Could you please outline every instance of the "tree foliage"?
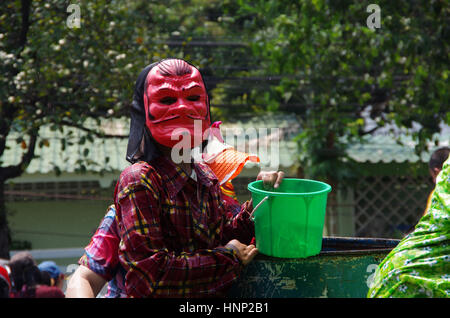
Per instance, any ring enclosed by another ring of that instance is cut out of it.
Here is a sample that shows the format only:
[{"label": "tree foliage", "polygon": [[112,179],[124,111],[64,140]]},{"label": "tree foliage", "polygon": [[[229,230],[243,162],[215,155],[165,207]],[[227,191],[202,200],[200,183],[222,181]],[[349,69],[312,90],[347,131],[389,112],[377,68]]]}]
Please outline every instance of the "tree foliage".
[{"label": "tree foliage", "polygon": [[[337,179],[343,178],[351,171],[342,165],[346,146],[353,140],[359,141],[362,136],[372,133],[378,128],[391,123],[400,128],[411,129],[414,123],[421,124],[421,129],[413,133],[417,146],[418,153],[426,149],[427,143],[439,130],[440,122],[450,123],[450,113],[448,83],[449,47],[447,39],[450,34],[449,16],[450,8],[447,1],[378,1],[381,11],[381,29],[370,30],[365,22],[371,13],[366,10],[371,1],[320,0],[308,1],[257,1],[239,0],[230,8],[246,34],[254,57],[259,63],[259,68],[249,72],[249,76],[267,76],[269,82],[262,86],[256,85],[236,98],[234,102],[244,100],[255,108],[270,111],[286,109],[294,111],[301,115],[303,131],[298,138],[301,148],[301,161],[312,176],[332,176]],[[376,128],[367,130],[365,112],[376,122]],[[278,81],[269,81],[275,77]]]},{"label": "tree foliage", "polygon": [[[171,1],[167,2],[134,0],[130,1],[103,0],[78,2],[54,0],[45,1],[33,0],[14,0],[2,5],[0,10],[0,117],[0,243],[0,257],[6,257],[7,224],[3,193],[5,180],[20,176],[34,157],[36,147],[47,147],[51,141],[39,139],[39,128],[48,124],[55,130],[63,130],[64,126],[79,127],[90,132],[85,138],[111,137],[95,129],[91,130],[84,126],[86,120],[91,118],[98,121],[102,118],[127,116],[136,78],[142,68],[148,64],[166,57],[183,57],[203,67],[213,58],[203,52],[187,49],[191,37],[204,37],[218,35],[223,32],[214,21],[220,1],[194,1],[190,6],[184,1]],[[1,159],[6,147],[6,140],[12,133],[18,134],[17,145],[23,149],[23,156],[17,164],[7,166]],[[79,5],[79,29],[74,20],[76,11],[68,9],[71,4]],[[78,163],[82,172],[84,166],[82,160]],[[87,155],[90,149],[86,149],[82,154]],[[65,138],[61,144],[64,152]]]},{"label": "tree foliage", "polygon": [[[80,28],[70,28],[67,23],[72,13],[66,10],[73,1],[49,0],[12,0],[0,7],[0,161],[0,234],[6,231],[6,217],[4,212],[3,185],[6,180],[22,174],[34,156],[35,148],[48,146],[49,140],[39,140],[39,127],[50,124],[55,131],[65,126],[82,127],[87,119],[127,115],[135,79],[145,65],[165,57],[184,58],[201,67],[212,96],[213,111],[216,118],[225,119],[242,111],[258,113],[286,110],[297,112],[304,128],[299,138],[302,166],[313,176],[330,176],[337,179],[345,177],[349,171],[343,163],[347,143],[371,132],[366,130],[364,112],[368,112],[379,128],[391,123],[408,128],[419,122],[423,127],[413,135],[419,141],[417,151],[425,149],[426,143],[438,130],[439,121],[450,123],[448,80],[449,5],[445,0],[420,0],[378,1],[381,8],[381,28],[373,31],[366,26],[368,1],[329,0],[288,1],[212,0],[127,1],[117,0],[79,1],[80,15]],[[24,150],[21,161],[12,166],[5,166],[1,159],[10,132],[20,133],[17,144]],[[98,131],[91,131],[87,138],[109,137]]]}]

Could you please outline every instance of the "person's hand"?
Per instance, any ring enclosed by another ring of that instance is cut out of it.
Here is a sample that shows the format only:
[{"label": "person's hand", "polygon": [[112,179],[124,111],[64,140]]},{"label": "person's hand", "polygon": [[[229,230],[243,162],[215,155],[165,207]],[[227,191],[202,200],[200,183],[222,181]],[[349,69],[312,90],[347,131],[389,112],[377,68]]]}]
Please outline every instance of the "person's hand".
[{"label": "person's hand", "polygon": [[235,238],[228,243],[227,243],[225,247],[230,248],[231,248],[236,251],[238,257],[244,265],[246,265],[251,262],[256,255],[257,255],[258,251],[255,245],[247,245],[243,244],[237,240]]},{"label": "person's hand", "polygon": [[284,172],[280,171],[261,171],[257,176],[257,180],[262,180],[264,189],[277,188],[278,188],[282,181],[284,177]]}]

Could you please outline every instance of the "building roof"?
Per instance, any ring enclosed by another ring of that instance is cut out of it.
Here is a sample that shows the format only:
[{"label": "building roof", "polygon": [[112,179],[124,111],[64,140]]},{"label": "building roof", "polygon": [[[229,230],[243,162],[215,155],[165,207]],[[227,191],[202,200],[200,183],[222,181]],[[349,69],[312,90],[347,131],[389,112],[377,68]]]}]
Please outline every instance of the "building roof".
[{"label": "building roof", "polygon": [[[37,143],[42,145],[36,147],[36,158],[32,160],[26,171],[28,174],[53,172],[57,166],[60,171],[70,173],[79,171],[81,159],[86,155],[85,167],[87,171],[120,171],[130,164],[125,159],[128,138],[112,138],[87,140],[87,132],[76,128],[66,127],[62,130],[52,130],[50,126],[40,127],[40,136]],[[290,168],[296,164],[298,156],[298,151],[297,143],[291,139],[300,132],[301,128],[295,114],[265,114],[260,116],[250,115],[242,116],[237,120],[230,121],[221,125],[221,130],[226,142],[241,150],[253,153],[257,150],[263,164],[270,161],[270,155],[274,155],[271,145],[276,147],[280,169]],[[348,151],[349,156],[357,162],[377,163],[406,162],[428,161],[431,152],[439,146],[450,146],[450,127],[445,126],[439,138],[440,142],[438,146],[431,147],[429,153],[424,154],[419,158],[414,152],[414,142],[410,136],[405,136],[401,138],[403,145],[398,144],[393,138],[386,134],[380,134],[368,137],[366,143],[352,145]],[[24,150],[16,140],[20,135],[16,133],[8,135],[7,148],[0,160],[2,166],[15,164],[19,162]],[[108,134],[127,135],[129,131],[129,119],[106,119],[101,121],[100,129]],[[95,121],[91,120],[86,122],[85,127],[95,129],[99,127]],[[237,138],[243,134],[247,137],[245,143]],[[259,144],[255,146],[255,139]]]},{"label": "building roof", "polygon": [[[365,163],[403,163],[408,162],[412,163],[419,162],[428,162],[432,152],[438,148],[446,146],[450,147],[450,126],[441,122],[440,127],[440,134],[433,136],[433,139],[438,140],[438,145],[429,141],[428,148],[428,152],[422,153],[420,157],[413,151],[417,143],[413,139],[411,134],[419,132],[422,129],[420,124],[413,122],[411,129],[400,128],[394,124],[388,123],[384,126],[379,128],[372,134],[365,137],[363,143],[351,145],[348,150],[348,154],[354,161]],[[376,121],[370,118],[371,105],[361,115],[364,119],[364,130],[369,131],[376,126]]]},{"label": "building roof", "polygon": [[[27,174],[40,173],[47,173],[55,171],[56,166],[63,172],[73,173],[80,169],[81,158],[84,158],[83,154],[87,153],[85,164],[86,170],[98,172],[104,170],[117,170],[127,165],[125,158],[127,143],[127,138],[109,138],[105,139],[95,138],[90,141],[87,137],[88,133],[80,129],[69,127],[65,127],[61,130],[52,130],[50,126],[44,126],[40,128],[39,135],[35,151],[36,158],[32,160],[26,171]],[[15,133],[11,133],[8,137],[6,145],[10,149],[6,149],[1,159],[3,165],[10,165],[19,163],[23,152],[26,151],[16,141],[19,134]],[[103,132],[108,133],[122,134],[128,129],[126,121],[114,120],[104,120],[102,123]],[[94,121],[88,121],[84,127],[91,128],[95,127]]]},{"label": "building roof", "polygon": [[[80,129],[65,126],[62,130],[52,130],[50,126],[42,126],[40,130],[35,152],[36,156],[26,170],[27,174],[41,173],[43,174],[55,171],[56,166],[62,172],[72,173],[81,170],[80,162],[85,158],[84,165],[87,171],[99,172],[104,171],[120,171],[130,164],[125,160],[128,138],[94,138],[88,141],[87,132]],[[292,167],[295,163],[296,143],[290,140],[299,130],[299,125],[295,118],[282,115],[255,117],[244,116],[240,119],[231,123],[221,125],[221,130],[226,140],[235,147],[240,147],[244,144],[236,145],[237,137],[248,132],[250,137],[245,144],[244,152],[254,148],[249,147],[249,139],[253,139],[253,136],[262,136],[268,142],[267,153],[259,154],[262,162],[267,162],[266,157],[270,156],[270,146],[275,139],[279,140],[279,152],[277,147],[276,154],[280,153],[279,160],[279,166],[283,168]],[[21,146],[16,140],[20,137],[20,133],[11,133],[7,139],[7,148],[0,160],[2,166],[18,164],[24,151]],[[122,135],[129,135],[129,119],[106,119],[101,121],[100,130],[107,134]],[[94,120],[88,120],[84,127],[98,131],[99,127]],[[230,142],[235,138],[235,143]]]},{"label": "building roof", "polygon": [[398,145],[393,138],[388,136],[373,136],[367,143],[351,145],[347,152],[350,158],[361,163],[402,163],[407,162],[414,163],[419,161],[423,162],[427,162],[430,156],[430,153],[424,153],[419,157],[414,151],[415,144],[411,139],[411,142],[406,142],[405,145]]}]

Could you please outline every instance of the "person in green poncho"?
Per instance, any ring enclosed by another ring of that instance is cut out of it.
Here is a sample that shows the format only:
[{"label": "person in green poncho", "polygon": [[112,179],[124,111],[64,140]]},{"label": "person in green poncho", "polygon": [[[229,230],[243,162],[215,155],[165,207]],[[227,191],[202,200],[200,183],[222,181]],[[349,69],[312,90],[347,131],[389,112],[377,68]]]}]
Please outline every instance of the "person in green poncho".
[{"label": "person in green poncho", "polygon": [[402,240],[387,256],[379,265],[374,275],[374,279],[369,289],[367,297],[372,298],[385,298],[392,297],[396,298],[417,297],[450,297],[450,206],[450,156],[444,164],[436,180],[436,186],[431,201],[431,205],[428,211],[421,219],[413,231]]}]

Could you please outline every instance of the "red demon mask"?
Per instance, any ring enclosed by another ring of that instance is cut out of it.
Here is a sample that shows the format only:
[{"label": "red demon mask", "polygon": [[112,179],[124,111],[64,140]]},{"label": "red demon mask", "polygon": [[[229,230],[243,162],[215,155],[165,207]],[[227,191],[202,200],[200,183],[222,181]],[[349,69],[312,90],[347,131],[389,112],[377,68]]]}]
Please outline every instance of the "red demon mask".
[{"label": "red demon mask", "polygon": [[180,142],[182,133],[190,135],[190,147],[192,148],[201,144],[205,130],[210,126],[210,118],[209,113],[208,98],[201,74],[197,69],[185,61],[176,59],[168,59],[161,62],[156,66],[151,69],[147,76],[144,100],[146,115],[146,124],[155,140],[161,145],[172,148]]}]

